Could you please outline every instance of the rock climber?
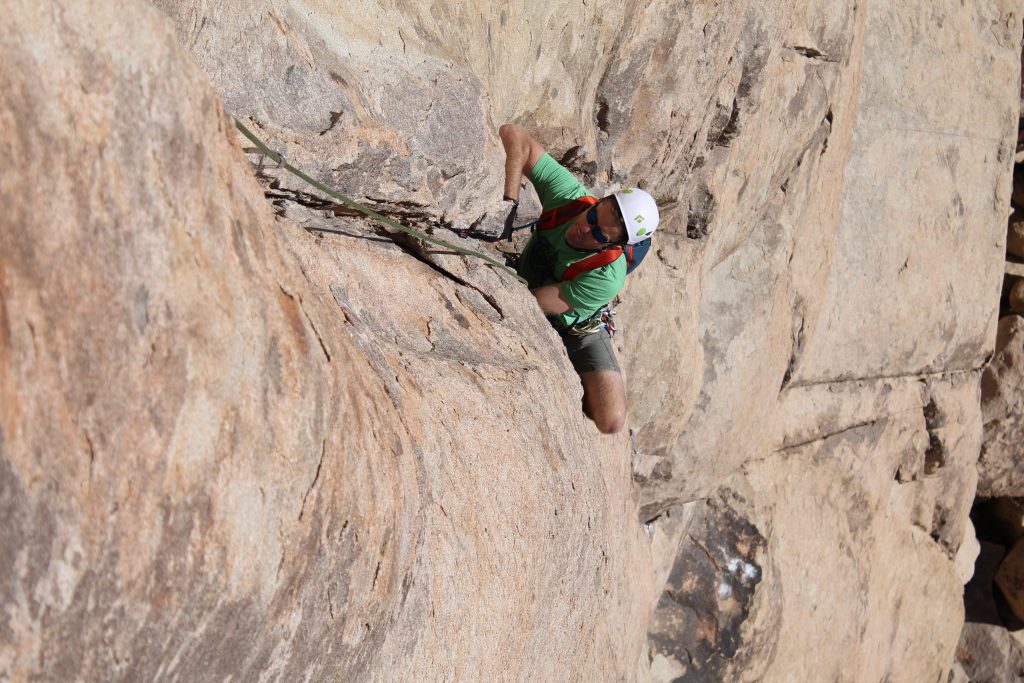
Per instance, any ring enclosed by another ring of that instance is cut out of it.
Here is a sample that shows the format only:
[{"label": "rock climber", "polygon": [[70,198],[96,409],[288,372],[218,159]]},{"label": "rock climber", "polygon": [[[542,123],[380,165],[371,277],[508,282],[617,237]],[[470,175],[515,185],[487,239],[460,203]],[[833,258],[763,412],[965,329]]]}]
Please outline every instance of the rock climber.
[{"label": "rock climber", "polygon": [[[560,335],[583,387],[583,411],[603,434],[620,432],[625,422],[626,406],[624,383],[611,344],[609,332],[602,328],[602,314],[623,287],[628,266],[625,253],[615,259],[613,253],[605,254],[611,262],[567,278],[570,267],[600,251],[633,249],[631,245],[646,247],[660,219],[656,203],[648,193],[639,189],[626,189],[597,200],[578,179],[545,151],[521,126],[507,123],[498,130],[506,154],[504,193],[505,210],[503,238],[509,236],[516,217],[522,177],[527,176],[538,194],[549,229],[536,229],[521,254],[517,268],[541,308]],[[555,213],[561,206],[573,211],[567,216]]]}]

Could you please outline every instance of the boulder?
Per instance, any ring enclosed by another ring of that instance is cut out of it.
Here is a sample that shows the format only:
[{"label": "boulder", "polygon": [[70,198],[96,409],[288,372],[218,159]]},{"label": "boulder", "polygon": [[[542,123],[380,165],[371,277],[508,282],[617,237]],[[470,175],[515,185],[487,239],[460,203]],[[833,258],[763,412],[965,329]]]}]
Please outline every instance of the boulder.
[{"label": "boulder", "polygon": [[1016,279],[1010,289],[1008,296],[1008,302],[1011,309],[1018,314],[1024,314],[1024,279]]},{"label": "boulder", "polygon": [[1008,253],[1019,258],[1024,258],[1024,212],[1019,209],[1015,209],[1009,218],[1007,236],[1007,243],[1006,248]]},{"label": "boulder", "polygon": [[[749,462],[709,499],[696,504],[677,549],[676,561],[651,619],[650,650],[652,680],[937,680],[947,675],[963,619],[962,585],[971,578],[980,548],[968,515],[973,500],[981,427],[977,372],[923,381],[908,378],[798,387],[787,390],[776,437],[781,447]],[[735,582],[729,568],[734,557],[752,566],[750,585]],[[985,587],[991,601],[991,572]],[[815,625],[843,623],[843,629]],[[800,653],[816,652],[812,661]]]},{"label": "boulder", "polygon": [[1024,637],[1019,633],[1010,633],[1004,627],[978,623],[966,623],[957,646],[955,671],[960,675],[950,680],[977,683],[1014,683],[1021,680],[1024,669]]},{"label": "boulder", "polygon": [[987,497],[1024,496],[1024,373],[1024,316],[1011,315],[1000,319],[996,339],[996,352],[982,379],[982,412],[984,420],[984,440],[978,464],[979,476],[979,495]]},{"label": "boulder", "polygon": [[1024,541],[1018,541],[1002,561],[995,576],[995,583],[1006,600],[1010,608],[1017,619],[1024,620]]},{"label": "boulder", "polygon": [[[950,558],[940,506],[935,503],[940,483],[925,476],[902,484],[894,475],[906,450],[919,451],[927,441],[925,419],[920,411],[895,414],[774,453],[749,463],[722,488],[738,518],[757,549],[755,560],[743,560],[756,567],[756,579],[731,613],[720,609],[717,614],[738,615],[708,623],[720,624],[702,633],[723,634],[709,647],[693,637],[684,642],[716,667],[706,680],[802,681],[806,680],[907,681],[939,680],[950,667],[963,618],[962,579]],[[708,548],[712,563],[721,569],[720,581],[728,579],[728,563],[717,559],[721,548],[731,549],[717,534],[694,530],[692,544]],[[669,590],[675,604],[706,604],[709,593],[704,583],[693,582],[678,589],[670,580]],[[680,559],[693,555],[685,566],[697,572],[699,556],[682,545]],[[660,623],[657,609],[651,626]],[[959,467],[952,456],[947,467]],[[721,637],[736,630],[738,637]]]}]

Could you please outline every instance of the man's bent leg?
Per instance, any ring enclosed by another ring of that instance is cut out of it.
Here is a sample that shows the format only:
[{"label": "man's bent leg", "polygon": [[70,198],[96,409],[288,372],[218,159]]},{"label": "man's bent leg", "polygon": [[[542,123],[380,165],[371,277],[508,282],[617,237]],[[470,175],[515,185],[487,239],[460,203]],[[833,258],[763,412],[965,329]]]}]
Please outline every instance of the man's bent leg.
[{"label": "man's bent leg", "polygon": [[609,434],[617,433],[624,427],[626,407],[624,385],[620,372],[612,370],[595,370],[579,373],[584,392],[583,403],[584,413],[591,419],[602,433]]},{"label": "man's bent leg", "polygon": [[609,336],[601,330],[594,333],[578,336],[566,332],[561,335],[569,357],[580,378],[584,389],[583,412],[593,421],[601,432],[611,434],[621,430],[625,421],[625,396],[624,385],[612,347]]}]

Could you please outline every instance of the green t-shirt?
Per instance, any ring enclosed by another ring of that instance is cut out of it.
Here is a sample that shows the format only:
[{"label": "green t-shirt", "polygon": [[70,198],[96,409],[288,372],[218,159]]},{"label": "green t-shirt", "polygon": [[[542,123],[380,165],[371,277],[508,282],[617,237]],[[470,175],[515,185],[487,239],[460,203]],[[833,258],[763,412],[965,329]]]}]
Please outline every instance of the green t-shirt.
[{"label": "green t-shirt", "polygon": [[[573,311],[549,317],[553,325],[562,328],[590,318],[620,292],[625,282],[626,262],[623,256],[612,263],[582,274],[573,280],[562,284],[562,290]],[[525,247],[518,266],[518,274],[526,279],[530,289],[560,282],[559,275],[572,264],[596,252],[575,249],[566,242],[565,235],[570,221],[551,230],[536,230]],[[577,198],[591,194],[570,172],[545,153],[534,166],[529,178],[538,194],[544,212],[558,208]]]}]

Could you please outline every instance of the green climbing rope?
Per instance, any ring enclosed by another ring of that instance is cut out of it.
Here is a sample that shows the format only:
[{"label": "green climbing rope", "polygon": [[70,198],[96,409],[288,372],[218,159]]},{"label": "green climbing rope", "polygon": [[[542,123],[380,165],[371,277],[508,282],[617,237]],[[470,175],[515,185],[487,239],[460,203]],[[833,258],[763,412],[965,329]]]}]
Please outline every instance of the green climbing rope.
[{"label": "green climbing rope", "polygon": [[288,163],[281,154],[271,149],[251,132],[242,122],[235,118],[235,125],[253,144],[282,167],[311,185],[348,206],[370,217],[402,232],[413,236],[426,242],[447,248],[462,254],[479,258],[492,265],[502,269],[514,276],[525,285],[527,281],[519,276],[513,269],[486,255],[431,236],[419,230],[405,226],[376,212],[341,194]]}]

